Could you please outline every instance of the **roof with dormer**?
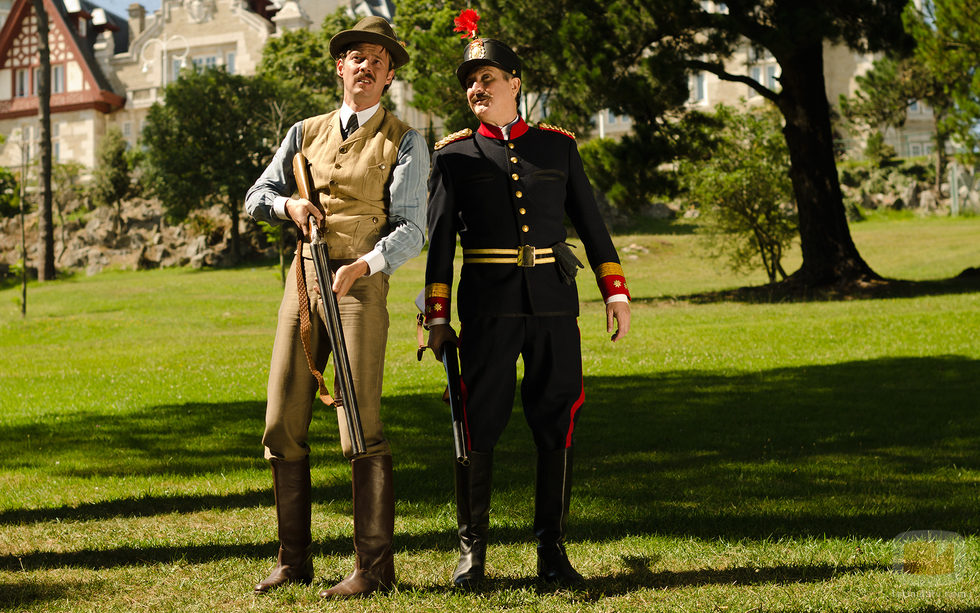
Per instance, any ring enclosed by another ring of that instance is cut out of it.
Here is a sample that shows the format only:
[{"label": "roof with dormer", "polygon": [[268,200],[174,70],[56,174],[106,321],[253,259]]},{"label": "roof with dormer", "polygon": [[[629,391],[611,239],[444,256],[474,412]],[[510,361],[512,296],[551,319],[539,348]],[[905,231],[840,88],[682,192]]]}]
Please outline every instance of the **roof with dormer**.
[{"label": "roof with dormer", "polygon": [[[127,20],[106,10],[87,0],[42,0],[48,16],[49,34],[48,38],[52,65],[76,63],[81,71],[83,86],[82,91],[65,91],[51,94],[51,114],[89,108],[107,113],[124,105],[125,99],[113,91],[95,56],[95,46],[107,31],[110,35],[113,53],[124,51],[128,45],[129,31]],[[18,69],[32,70],[40,65],[37,32],[37,20],[31,0],[15,0],[0,32],[0,70],[10,70],[11,80]],[[0,119],[37,114],[38,100],[32,84],[30,95],[0,100]]]}]

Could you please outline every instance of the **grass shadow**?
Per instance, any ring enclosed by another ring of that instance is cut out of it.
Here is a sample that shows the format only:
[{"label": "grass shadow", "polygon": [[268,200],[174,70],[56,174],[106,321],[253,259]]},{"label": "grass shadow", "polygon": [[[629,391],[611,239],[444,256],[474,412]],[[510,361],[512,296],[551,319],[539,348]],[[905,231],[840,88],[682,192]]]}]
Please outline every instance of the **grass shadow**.
[{"label": "grass shadow", "polygon": [[35,579],[18,582],[0,582],[0,610],[22,611],[31,610],[45,602],[64,600],[68,598],[84,598],[91,593],[95,593],[104,588],[104,582],[99,581],[91,582],[57,580],[59,581],[43,581]]},{"label": "grass shadow", "polygon": [[755,304],[885,299],[894,298],[913,298],[930,296],[954,295],[980,292],[980,274],[976,268],[971,268],[950,279],[914,281],[893,279],[885,279],[842,286],[830,286],[813,288],[789,281],[759,286],[754,286],[677,296],[635,297],[633,302],[648,303],[658,303],[667,300],[687,301],[696,304],[709,304],[733,302]]},{"label": "grass shadow", "polygon": [[[888,538],[909,529],[940,528],[967,534],[980,533],[980,516],[976,512],[976,471],[980,470],[980,414],[976,410],[976,383],[980,378],[980,361],[956,356],[893,358],[737,374],[682,371],[620,377],[587,377],[585,403],[576,432],[575,492],[569,531],[572,540],[609,541],[628,535],[656,534],[706,538],[829,537]],[[0,436],[0,466],[12,473],[27,464],[40,475],[76,474],[84,478],[124,475],[174,475],[185,478],[237,470],[249,474],[242,492],[132,496],[46,508],[14,507],[0,511],[0,525],[73,519],[86,520],[272,506],[271,484],[258,440],[262,421],[261,402],[153,407],[130,414],[68,416],[53,422],[9,427]],[[433,512],[446,514],[447,530],[425,530],[399,536],[401,550],[453,549],[451,526],[452,482],[450,427],[446,407],[435,395],[407,394],[385,398],[385,423],[396,457],[395,492],[405,521],[431,519]],[[534,448],[520,411],[516,411],[495,456],[492,540],[498,543],[531,542]],[[333,413],[321,410],[313,425],[315,498],[346,512],[350,503],[349,470],[339,452]],[[46,449],[28,460],[19,452],[27,435]],[[92,423],[103,425],[91,436]]]}]

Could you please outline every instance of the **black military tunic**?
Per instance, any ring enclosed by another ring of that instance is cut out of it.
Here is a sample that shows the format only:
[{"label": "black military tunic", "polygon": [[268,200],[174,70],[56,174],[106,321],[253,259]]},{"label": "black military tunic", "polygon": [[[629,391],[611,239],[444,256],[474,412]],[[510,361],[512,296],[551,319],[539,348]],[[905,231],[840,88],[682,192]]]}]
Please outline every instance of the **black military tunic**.
[{"label": "black military tunic", "polygon": [[482,125],[475,134],[467,129],[437,143],[430,176],[428,214],[429,248],[426,272],[426,323],[449,323],[454,261],[458,234],[463,253],[457,308],[461,323],[460,345],[462,376],[467,393],[466,416],[469,444],[477,450],[491,449],[505,426],[513,402],[516,357],[524,355],[525,375],[522,390],[525,412],[539,447],[554,449],[570,446],[574,417],[583,400],[579,335],[576,320],[579,310],[576,284],[562,281],[554,249],[566,239],[566,216],[575,228],[604,298],[628,293],[617,253],[600,215],[572,134],[552,126],[531,127],[519,119],[506,140],[499,128]]}]

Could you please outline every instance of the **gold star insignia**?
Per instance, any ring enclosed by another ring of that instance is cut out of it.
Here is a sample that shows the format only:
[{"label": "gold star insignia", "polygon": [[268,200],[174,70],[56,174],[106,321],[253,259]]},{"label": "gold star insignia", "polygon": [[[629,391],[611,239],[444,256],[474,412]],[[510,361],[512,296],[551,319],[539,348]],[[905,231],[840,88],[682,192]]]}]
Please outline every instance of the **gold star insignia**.
[{"label": "gold star insignia", "polygon": [[614,287],[616,287],[618,288],[622,286],[623,285],[621,281],[617,280],[613,282]]}]

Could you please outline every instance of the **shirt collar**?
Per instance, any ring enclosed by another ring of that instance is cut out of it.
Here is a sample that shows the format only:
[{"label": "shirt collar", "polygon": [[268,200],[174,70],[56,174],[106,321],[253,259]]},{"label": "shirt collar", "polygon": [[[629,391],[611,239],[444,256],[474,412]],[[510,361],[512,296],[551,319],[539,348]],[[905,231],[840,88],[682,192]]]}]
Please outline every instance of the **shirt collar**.
[{"label": "shirt collar", "polygon": [[528,126],[519,115],[513,121],[502,127],[503,128],[482,123],[478,129],[478,133],[486,137],[501,140],[512,140],[518,138],[528,131]]},{"label": "shirt collar", "polygon": [[[364,126],[375,114],[381,107],[380,100],[378,103],[368,109],[356,112],[358,118],[358,126]],[[340,119],[342,127],[348,124],[351,115],[355,114],[355,111],[349,107],[346,103],[343,103],[340,112]]]}]

